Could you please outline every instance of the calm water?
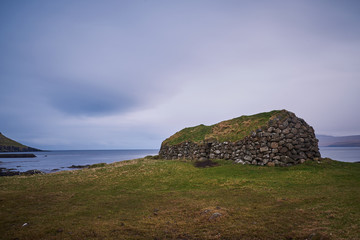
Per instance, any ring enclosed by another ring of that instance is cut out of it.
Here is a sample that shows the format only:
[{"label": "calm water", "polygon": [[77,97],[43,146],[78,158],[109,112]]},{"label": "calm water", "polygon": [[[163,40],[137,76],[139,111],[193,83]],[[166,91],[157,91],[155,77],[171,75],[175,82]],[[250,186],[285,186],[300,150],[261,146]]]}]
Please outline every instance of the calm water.
[{"label": "calm water", "polygon": [[17,171],[25,171],[29,170],[36,169],[46,172],[50,172],[62,170],[69,170],[71,165],[85,165],[99,163],[111,163],[119,161],[128,160],[139,158],[149,155],[157,155],[159,150],[155,149],[156,150],[76,150],[62,151],[40,152],[32,152],[38,157],[34,158],[0,158],[0,168],[13,169]]},{"label": "calm water", "polygon": [[328,157],[334,160],[336,160],[346,162],[356,162],[360,161],[360,147],[320,147],[320,152],[322,157]]},{"label": "calm water", "polygon": [[[139,158],[149,155],[157,155],[159,150],[155,149],[153,150],[82,150],[62,151],[40,152],[33,152],[38,157],[34,158],[0,158],[0,168],[13,169],[17,171],[24,171],[36,169],[46,172],[49,172],[63,170],[69,170],[71,165],[85,165],[99,163],[111,163],[119,161],[128,160]],[[360,147],[321,147],[320,150],[322,157],[328,157],[338,161],[351,162],[360,161]]]}]

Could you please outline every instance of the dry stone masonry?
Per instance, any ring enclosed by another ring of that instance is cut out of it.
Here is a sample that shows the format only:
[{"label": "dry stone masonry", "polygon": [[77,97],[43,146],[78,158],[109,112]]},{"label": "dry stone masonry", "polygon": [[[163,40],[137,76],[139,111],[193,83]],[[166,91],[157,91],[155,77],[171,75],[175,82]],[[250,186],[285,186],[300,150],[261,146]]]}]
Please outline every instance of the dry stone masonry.
[{"label": "dry stone masonry", "polygon": [[306,123],[303,119],[299,118],[293,113],[283,110],[282,115],[269,120],[265,126],[251,132],[251,134],[236,142],[220,142],[212,140],[205,140],[200,143],[196,143],[189,141],[185,141],[175,145],[162,144],[159,154],[163,159],[198,159],[202,160],[211,159],[226,159],[235,161],[237,163],[258,165],[281,166],[290,166],[296,164],[303,163],[305,160],[320,157],[318,145],[318,141],[315,136],[314,129]]}]

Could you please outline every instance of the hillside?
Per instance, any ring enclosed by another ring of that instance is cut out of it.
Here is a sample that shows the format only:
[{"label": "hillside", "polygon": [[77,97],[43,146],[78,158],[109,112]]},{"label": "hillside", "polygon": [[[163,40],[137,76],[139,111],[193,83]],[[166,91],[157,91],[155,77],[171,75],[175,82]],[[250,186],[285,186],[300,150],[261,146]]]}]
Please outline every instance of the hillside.
[{"label": "hillside", "polygon": [[195,143],[203,142],[201,141],[206,140],[215,140],[219,142],[223,142],[228,141],[232,142],[236,141],[241,140],[246,136],[250,135],[252,131],[256,131],[256,130],[266,126],[269,121],[270,120],[276,117],[284,117],[288,111],[285,110],[273,110],[275,111],[261,113],[249,116],[243,116],[229,120],[223,121],[213,125],[207,126],[202,124],[194,127],[189,127],[182,130],[176,133],[170,137],[163,141],[163,145],[175,145],[181,143],[185,141],[191,141]]},{"label": "hillside", "polygon": [[323,135],[317,135],[317,137],[319,140],[319,146],[322,147],[360,147],[360,135],[346,136],[342,136],[338,137]]},{"label": "hillside", "polygon": [[37,151],[41,151],[41,150],[34,148],[29,147],[24,145],[9,138],[0,133],[0,152],[28,152]]}]

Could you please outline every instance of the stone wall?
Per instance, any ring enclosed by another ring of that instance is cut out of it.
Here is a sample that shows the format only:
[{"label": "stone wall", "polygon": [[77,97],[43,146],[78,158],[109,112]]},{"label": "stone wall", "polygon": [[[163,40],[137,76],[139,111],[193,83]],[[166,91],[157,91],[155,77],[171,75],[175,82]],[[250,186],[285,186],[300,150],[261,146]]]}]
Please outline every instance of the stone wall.
[{"label": "stone wall", "polygon": [[175,145],[162,145],[159,154],[163,159],[179,159],[183,158],[190,159],[198,159],[202,160],[209,159],[225,159],[232,160],[238,163],[258,165],[270,165],[289,166],[295,164],[302,163],[308,159],[313,159],[320,156],[318,145],[318,141],[315,136],[314,129],[310,126],[302,119],[295,116],[295,114],[288,112],[287,116],[282,118],[276,118],[268,122],[267,126],[252,132],[251,134],[240,141],[234,142],[227,142],[205,141],[201,143],[185,142]]}]

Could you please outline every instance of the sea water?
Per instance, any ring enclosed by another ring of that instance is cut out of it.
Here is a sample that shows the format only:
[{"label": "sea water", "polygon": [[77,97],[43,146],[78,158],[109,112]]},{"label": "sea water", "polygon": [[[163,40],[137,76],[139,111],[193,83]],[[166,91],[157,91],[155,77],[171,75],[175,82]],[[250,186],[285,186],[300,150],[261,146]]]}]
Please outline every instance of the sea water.
[{"label": "sea water", "polygon": [[45,172],[52,172],[64,170],[70,170],[72,165],[90,165],[98,163],[109,163],[140,158],[150,155],[154,155],[158,154],[159,149],[151,149],[145,150],[78,150],[56,151],[30,152],[37,156],[33,158],[0,158],[0,168],[12,169],[14,171],[20,171],[22,172],[35,169]]},{"label": "sea water", "polygon": [[360,147],[320,147],[320,151],[321,155],[324,159],[326,157],[330,158],[334,160],[345,162],[359,162],[360,160]]},{"label": "sea water", "polygon": [[[29,170],[37,169],[46,172],[52,172],[64,170],[70,170],[72,165],[89,165],[99,163],[109,163],[140,158],[150,155],[154,155],[158,154],[159,149],[152,149],[148,150],[79,150],[59,151],[37,152],[32,152],[37,156],[34,158],[0,158],[0,168],[5,168],[23,172]],[[346,162],[355,162],[360,161],[360,147],[321,147],[320,152],[322,157],[328,157],[335,160]]]}]

